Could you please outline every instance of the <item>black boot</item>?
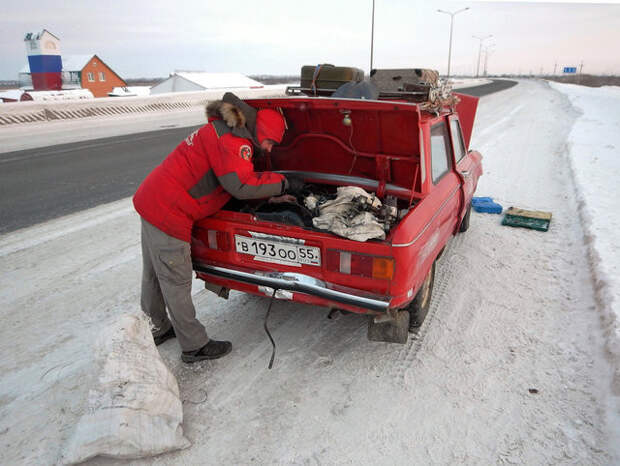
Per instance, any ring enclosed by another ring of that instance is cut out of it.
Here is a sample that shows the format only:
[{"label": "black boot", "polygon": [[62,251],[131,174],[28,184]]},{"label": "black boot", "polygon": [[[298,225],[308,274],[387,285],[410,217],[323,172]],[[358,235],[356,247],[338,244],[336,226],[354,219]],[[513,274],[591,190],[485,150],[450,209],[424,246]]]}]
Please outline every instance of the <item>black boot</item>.
[{"label": "black boot", "polygon": [[154,341],[156,345],[157,346],[158,346],[163,343],[169,339],[176,337],[176,335],[173,327],[171,326],[169,330],[162,334],[158,336],[153,336]]},{"label": "black boot", "polygon": [[224,341],[210,340],[207,344],[198,350],[189,352],[183,352],[181,358],[183,362],[190,363],[208,359],[217,359],[231,352],[232,348],[232,344],[228,341]]}]

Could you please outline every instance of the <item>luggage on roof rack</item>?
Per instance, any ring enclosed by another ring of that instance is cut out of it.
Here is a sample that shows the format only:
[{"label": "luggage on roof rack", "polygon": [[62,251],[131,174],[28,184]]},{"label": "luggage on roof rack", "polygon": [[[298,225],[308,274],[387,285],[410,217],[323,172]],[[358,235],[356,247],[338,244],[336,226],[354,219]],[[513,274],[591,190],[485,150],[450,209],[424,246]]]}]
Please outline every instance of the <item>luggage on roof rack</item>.
[{"label": "luggage on roof rack", "polygon": [[339,67],[329,64],[321,64],[317,65],[306,65],[301,67],[301,75],[300,90],[309,95],[330,95],[343,84],[350,82],[360,82],[364,80],[364,71],[360,69],[352,67]]},{"label": "luggage on roof rack", "polygon": [[450,86],[444,81],[440,79],[439,74],[436,70],[420,68],[412,68],[410,69],[372,69],[370,75],[370,80],[379,90],[381,99],[396,99],[419,103],[422,110],[438,113],[445,107],[454,107],[458,102],[458,97],[452,94]]},{"label": "luggage on roof rack", "polygon": [[[287,95],[328,96],[344,98],[359,98],[389,100],[402,100],[420,104],[421,110],[438,113],[445,107],[454,107],[458,101],[458,97],[451,93],[451,89],[449,85],[439,78],[439,73],[434,70],[421,68],[399,69],[372,69],[370,75],[370,79],[365,81],[363,70],[351,67],[339,67],[329,64],[307,65],[302,67],[300,86],[289,86],[286,90]],[[339,88],[341,92],[336,93]]]},{"label": "luggage on roof rack", "polygon": [[374,84],[379,90],[381,98],[399,98],[415,102],[425,102],[433,99],[433,90],[440,87],[439,75],[437,71],[429,69],[415,68],[409,69],[372,69],[370,75],[370,82]]},{"label": "luggage on roof rack", "polygon": [[424,87],[437,86],[439,81],[439,75],[437,71],[429,69],[415,68],[410,69],[372,69],[370,75],[370,80],[374,85],[378,87],[381,92],[402,92],[407,91],[407,88],[423,86]]}]

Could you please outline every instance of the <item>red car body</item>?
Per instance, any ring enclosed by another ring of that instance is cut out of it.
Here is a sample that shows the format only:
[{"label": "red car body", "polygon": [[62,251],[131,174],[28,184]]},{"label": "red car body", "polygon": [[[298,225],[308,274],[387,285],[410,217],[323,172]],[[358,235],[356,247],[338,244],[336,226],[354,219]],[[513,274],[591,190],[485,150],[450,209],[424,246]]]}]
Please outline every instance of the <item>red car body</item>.
[{"label": "red car body", "polygon": [[[224,210],[195,224],[192,241],[193,264],[199,278],[217,285],[263,296],[271,296],[277,289],[276,298],[373,315],[389,314],[404,308],[412,301],[436,259],[450,238],[457,232],[468,210],[481,172],[481,154],[468,150],[478,98],[458,94],[460,101],[454,111],[447,108],[438,115],[421,111],[419,105],[402,101],[376,101],[351,99],[292,97],[246,101],[256,108],[280,108],[287,119],[288,127],[281,145],[259,161],[258,169],[301,175],[307,182],[341,186],[359,186],[381,198],[390,194],[398,199],[399,208],[409,209],[405,216],[389,231],[385,240],[354,241],[312,229],[261,220],[251,214]],[[290,245],[298,254],[319,255],[314,264],[271,260],[238,251],[243,236],[247,245],[253,237],[279,245]]]}]

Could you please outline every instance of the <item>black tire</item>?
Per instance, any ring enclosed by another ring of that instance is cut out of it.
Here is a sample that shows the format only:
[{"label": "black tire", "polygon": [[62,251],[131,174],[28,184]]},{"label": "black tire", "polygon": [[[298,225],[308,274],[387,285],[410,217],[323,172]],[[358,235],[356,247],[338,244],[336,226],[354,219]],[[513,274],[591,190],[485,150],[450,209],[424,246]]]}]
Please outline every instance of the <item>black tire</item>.
[{"label": "black tire", "polygon": [[409,333],[417,333],[425,319],[429,309],[431,301],[435,275],[436,266],[436,262],[434,262],[429,271],[423,283],[415,297],[408,307],[407,309],[410,313],[409,326]]},{"label": "black tire", "polygon": [[466,232],[468,230],[470,222],[471,210],[471,203],[468,207],[466,214],[464,216],[462,221],[460,225],[459,232],[462,233]]}]

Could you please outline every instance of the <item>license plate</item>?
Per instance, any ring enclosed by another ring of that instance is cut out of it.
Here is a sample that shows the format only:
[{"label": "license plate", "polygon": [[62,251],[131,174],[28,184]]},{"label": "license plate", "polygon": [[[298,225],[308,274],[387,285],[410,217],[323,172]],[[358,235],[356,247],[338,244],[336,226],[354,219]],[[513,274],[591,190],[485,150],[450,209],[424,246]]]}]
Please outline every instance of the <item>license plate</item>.
[{"label": "license plate", "polygon": [[299,265],[303,264],[308,265],[321,266],[320,248],[298,244],[291,244],[259,238],[252,238],[239,235],[235,235],[236,252],[251,255],[257,260],[280,263],[285,263],[289,265]]}]

